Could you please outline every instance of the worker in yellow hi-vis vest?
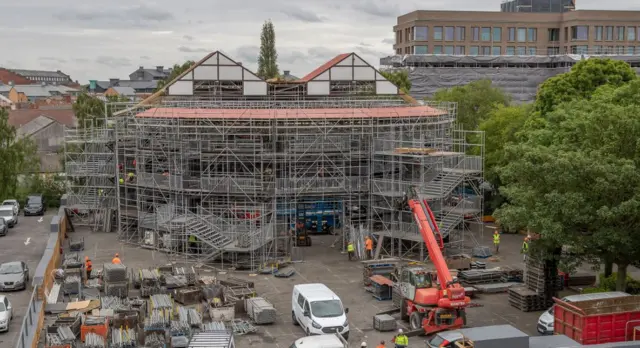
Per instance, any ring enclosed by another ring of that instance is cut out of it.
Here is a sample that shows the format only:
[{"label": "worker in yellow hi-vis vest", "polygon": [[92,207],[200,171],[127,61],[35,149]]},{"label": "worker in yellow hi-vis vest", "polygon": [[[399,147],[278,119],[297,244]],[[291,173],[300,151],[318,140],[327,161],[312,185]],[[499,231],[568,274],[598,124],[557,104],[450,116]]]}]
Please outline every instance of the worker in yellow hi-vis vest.
[{"label": "worker in yellow hi-vis vest", "polygon": [[350,261],[355,258],[355,248],[353,244],[354,243],[350,241],[347,246],[347,250],[349,262]]},{"label": "worker in yellow hi-vis vest", "polygon": [[498,230],[496,229],[494,232],[493,237],[493,241],[495,249],[495,253],[497,254],[499,253],[500,241],[500,234]]}]

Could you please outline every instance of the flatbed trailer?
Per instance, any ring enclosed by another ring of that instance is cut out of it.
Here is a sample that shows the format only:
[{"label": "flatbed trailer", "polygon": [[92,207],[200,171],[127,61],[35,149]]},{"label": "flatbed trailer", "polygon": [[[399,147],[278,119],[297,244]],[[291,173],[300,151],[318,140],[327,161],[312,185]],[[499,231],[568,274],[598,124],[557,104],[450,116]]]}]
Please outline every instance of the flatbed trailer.
[{"label": "flatbed trailer", "polygon": [[628,296],[624,297],[584,301],[568,303],[554,297],[554,334],[563,334],[581,344],[586,345],[630,341],[634,339],[634,332],[636,327],[640,326],[640,296]]}]

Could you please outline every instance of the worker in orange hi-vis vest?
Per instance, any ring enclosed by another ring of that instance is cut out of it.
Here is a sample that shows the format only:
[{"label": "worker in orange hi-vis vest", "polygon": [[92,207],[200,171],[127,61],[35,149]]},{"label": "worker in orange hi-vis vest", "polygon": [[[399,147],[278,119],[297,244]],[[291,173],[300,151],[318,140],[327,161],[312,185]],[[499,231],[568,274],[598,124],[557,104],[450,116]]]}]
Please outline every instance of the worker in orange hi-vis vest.
[{"label": "worker in orange hi-vis vest", "polygon": [[367,259],[373,259],[373,239],[372,241],[371,237],[367,236],[365,243],[366,255]]},{"label": "worker in orange hi-vis vest", "polygon": [[112,264],[122,264],[121,260],[118,253],[117,252],[114,256],[114,258],[112,260]]}]

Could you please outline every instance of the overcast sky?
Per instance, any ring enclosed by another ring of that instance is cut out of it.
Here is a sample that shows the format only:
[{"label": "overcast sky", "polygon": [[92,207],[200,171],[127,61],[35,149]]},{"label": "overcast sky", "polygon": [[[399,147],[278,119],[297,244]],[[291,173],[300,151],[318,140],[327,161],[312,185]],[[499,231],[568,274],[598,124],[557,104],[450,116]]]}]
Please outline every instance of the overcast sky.
[{"label": "overcast sky", "polygon": [[[72,0],[0,0],[0,66],[10,68],[61,70],[82,83],[92,79],[106,80],[111,77],[125,78],[139,66],[167,66],[190,59],[198,60],[210,51],[221,50],[255,71],[261,25],[270,18],[275,24],[280,70],[289,70],[299,78],[339,53],[355,51],[376,67],[378,58],[392,53],[393,26],[397,15],[419,9],[448,10],[455,2],[457,10],[498,10],[501,0],[458,0],[454,2],[445,0],[406,0],[398,1],[376,0],[269,0],[157,0],[153,1],[135,0],[84,1]],[[599,0],[576,0],[579,9],[640,9],[640,0],[616,0],[605,3]]]}]

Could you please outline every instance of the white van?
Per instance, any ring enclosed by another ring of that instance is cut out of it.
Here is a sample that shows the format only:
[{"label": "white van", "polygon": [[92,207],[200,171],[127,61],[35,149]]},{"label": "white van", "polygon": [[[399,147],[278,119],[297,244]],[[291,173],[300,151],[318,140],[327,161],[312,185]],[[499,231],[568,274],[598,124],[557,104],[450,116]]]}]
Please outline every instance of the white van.
[{"label": "white van", "polygon": [[[619,292],[615,291],[613,292],[607,292],[588,294],[573,295],[562,298],[562,301],[569,302],[577,302],[591,300],[595,300],[620,297],[631,296],[630,294],[623,292]],[[538,332],[544,335],[552,335],[554,332],[554,305],[552,307],[540,315],[539,320],[538,319],[537,330]]]},{"label": "white van", "polygon": [[323,334],[325,335],[310,336],[298,339],[288,348],[347,348],[348,344],[346,340],[339,334]]},{"label": "white van", "polygon": [[294,325],[300,325],[308,336],[313,335],[340,333],[347,341],[349,336],[349,325],[347,317],[348,308],[344,308],[340,299],[336,294],[325,285],[317,283],[318,284],[305,284],[295,285],[292,294],[292,320]]},{"label": "white van", "polygon": [[7,205],[0,205],[0,217],[4,219],[9,228],[11,228],[18,224],[18,218],[19,220],[18,214],[14,208],[13,206]]}]

